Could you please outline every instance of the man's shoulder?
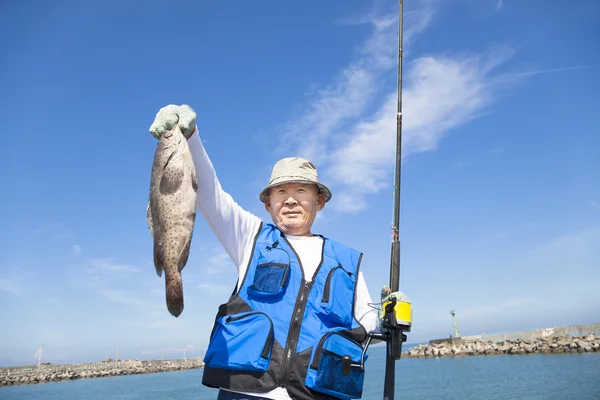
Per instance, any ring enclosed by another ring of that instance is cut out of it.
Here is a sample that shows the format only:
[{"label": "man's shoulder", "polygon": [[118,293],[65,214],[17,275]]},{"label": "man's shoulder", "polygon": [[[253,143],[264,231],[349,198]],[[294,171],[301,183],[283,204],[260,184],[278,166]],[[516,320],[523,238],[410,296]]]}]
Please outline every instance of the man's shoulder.
[{"label": "man's shoulder", "polygon": [[260,241],[269,240],[277,240],[281,235],[279,228],[275,225],[271,223],[265,221],[261,219],[257,229],[256,236],[256,240]]},{"label": "man's shoulder", "polygon": [[338,241],[322,235],[319,235],[324,239],[326,246],[331,248],[336,254],[343,253],[357,255],[361,255],[362,253],[361,251],[348,245],[342,243]]}]

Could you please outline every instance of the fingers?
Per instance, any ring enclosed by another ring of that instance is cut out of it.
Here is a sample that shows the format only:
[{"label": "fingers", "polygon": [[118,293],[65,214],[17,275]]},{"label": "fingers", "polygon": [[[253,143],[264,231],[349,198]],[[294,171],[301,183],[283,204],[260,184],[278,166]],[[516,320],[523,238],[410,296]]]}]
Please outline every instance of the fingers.
[{"label": "fingers", "polygon": [[161,108],[156,115],[155,119],[150,128],[150,132],[156,139],[160,139],[161,135],[165,132],[171,130],[176,123],[177,123],[179,119],[177,111],[178,111],[178,106],[172,104]]},{"label": "fingers", "polygon": [[190,106],[186,105],[177,106],[177,105],[170,104],[160,109],[157,114],[150,128],[150,133],[158,140],[164,132],[171,130],[176,124],[179,124],[180,129],[184,135],[187,135],[195,129],[196,119],[196,113]]},{"label": "fingers", "polygon": [[194,110],[188,105],[183,104],[179,107],[178,111],[179,117],[179,127],[182,132],[186,137],[195,129],[196,123],[196,114]]}]

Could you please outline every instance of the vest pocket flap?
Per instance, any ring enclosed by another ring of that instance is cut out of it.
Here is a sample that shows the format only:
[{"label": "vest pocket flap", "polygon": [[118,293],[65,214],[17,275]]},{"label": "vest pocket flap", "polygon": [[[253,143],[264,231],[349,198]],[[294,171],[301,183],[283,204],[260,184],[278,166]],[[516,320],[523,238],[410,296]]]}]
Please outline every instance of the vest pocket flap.
[{"label": "vest pocket flap", "polygon": [[254,272],[254,277],[252,285],[247,289],[249,295],[255,298],[266,298],[270,299],[277,298],[285,291],[289,278],[290,261],[289,256],[284,250],[274,247],[268,246],[264,249],[260,249],[260,255],[258,259],[258,264]]},{"label": "vest pocket flap", "polygon": [[323,287],[321,301],[318,307],[320,314],[333,321],[343,325],[349,325],[352,320],[354,295],[355,277],[352,273],[347,272],[340,264],[329,271]]},{"label": "vest pocket flap", "polygon": [[312,355],[306,379],[306,384],[310,389],[336,397],[344,399],[360,398],[362,394],[364,371],[359,367],[363,348],[358,342],[333,332],[326,334],[315,348]]},{"label": "vest pocket flap", "polygon": [[269,316],[261,312],[248,312],[225,316],[219,318],[204,358],[204,363],[210,367],[231,370],[263,372],[267,370],[270,360],[274,339],[273,325]]}]

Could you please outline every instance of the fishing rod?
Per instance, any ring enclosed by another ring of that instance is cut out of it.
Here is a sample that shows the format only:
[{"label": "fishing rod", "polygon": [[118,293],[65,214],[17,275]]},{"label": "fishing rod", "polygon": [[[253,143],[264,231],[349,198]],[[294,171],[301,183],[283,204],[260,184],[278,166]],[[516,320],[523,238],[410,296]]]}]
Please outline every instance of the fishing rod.
[{"label": "fishing rod", "polygon": [[382,288],[381,333],[369,332],[363,349],[360,363],[354,363],[349,356],[344,356],[342,362],[342,370],[345,375],[349,375],[352,367],[358,367],[364,370],[364,361],[366,352],[372,340],[386,341],[386,364],[383,400],[394,400],[395,390],[395,362],[401,358],[402,348],[402,343],[406,342],[407,338],[404,332],[410,332],[412,323],[412,313],[411,304],[406,295],[399,291],[400,263],[400,245],[399,234],[400,212],[400,191],[402,152],[402,73],[403,41],[403,0],[399,0],[398,42],[397,111],[396,156],[394,195],[394,212],[392,230],[392,238],[390,268],[390,278],[389,287]]},{"label": "fishing rod", "polygon": [[[394,204],[394,216],[392,228],[393,241],[391,246],[390,277],[389,289],[392,295],[399,293],[400,263],[400,242],[399,238],[400,206],[401,169],[402,157],[402,71],[403,49],[403,0],[399,0],[398,29],[398,50],[397,107],[396,157]],[[410,304],[404,296],[399,297],[393,297],[383,305],[385,310],[382,326],[387,330],[388,336],[386,344],[387,350],[386,365],[384,385],[384,400],[393,400],[395,393],[395,374],[396,360],[401,359],[402,345],[407,339],[404,332],[409,332],[412,318]]]}]

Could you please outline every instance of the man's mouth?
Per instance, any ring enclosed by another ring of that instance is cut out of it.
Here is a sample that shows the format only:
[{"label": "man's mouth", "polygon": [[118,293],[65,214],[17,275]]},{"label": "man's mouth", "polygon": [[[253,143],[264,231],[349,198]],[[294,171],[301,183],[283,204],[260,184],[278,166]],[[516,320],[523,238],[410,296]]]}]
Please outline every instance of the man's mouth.
[{"label": "man's mouth", "polygon": [[301,213],[298,211],[287,211],[283,213],[285,216],[298,215]]}]

